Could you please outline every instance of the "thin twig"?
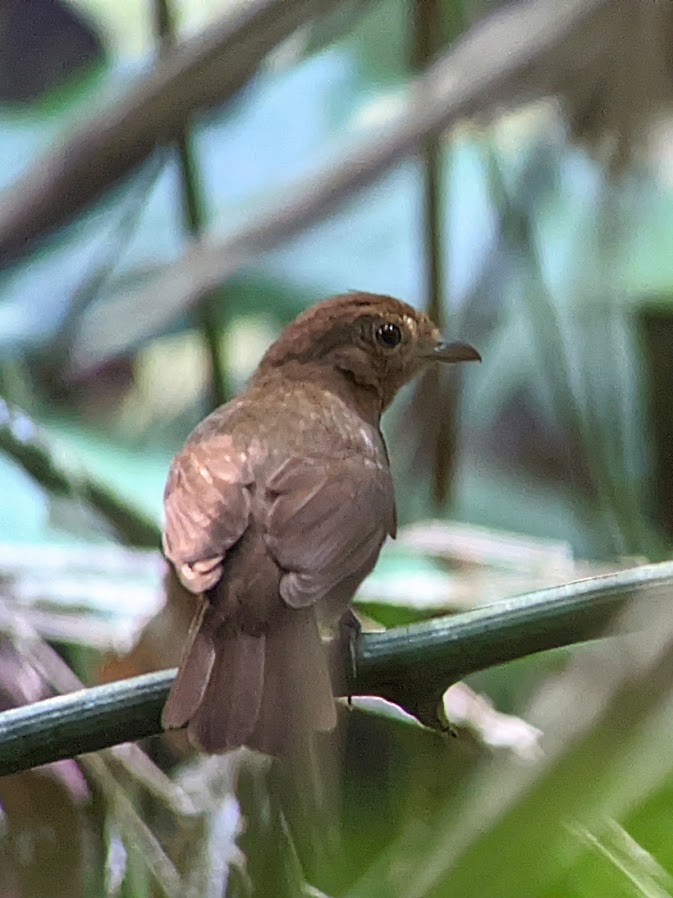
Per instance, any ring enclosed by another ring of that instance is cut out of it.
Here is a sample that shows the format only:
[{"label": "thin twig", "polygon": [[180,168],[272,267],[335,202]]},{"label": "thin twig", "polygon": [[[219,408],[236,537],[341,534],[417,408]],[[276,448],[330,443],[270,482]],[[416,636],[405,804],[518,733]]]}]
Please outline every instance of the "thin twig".
[{"label": "thin twig", "polygon": [[[443,249],[444,245],[443,222],[446,193],[442,180],[442,148],[440,134],[427,137],[421,148],[422,202],[422,234],[425,265],[425,287],[427,312],[441,331],[445,324],[444,306],[446,281]],[[416,0],[414,7],[414,66],[421,71],[427,68],[442,46],[442,13],[443,3],[439,0]],[[449,460],[455,453],[455,405],[451,404],[445,413],[437,418],[433,442],[432,475],[434,508],[440,509],[446,500],[450,484]],[[442,375],[438,368],[427,373],[436,381]],[[433,391],[436,395],[437,381]]]},{"label": "thin twig", "polygon": [[51,358],[53,368],[57,356],[70,352],[70,339],[73,322],[99,297],[105,285],[109,282],[124,251],[135,235],[138,221],[146,207],[148,197],[164,167],[166,159],[165,154],[157,152],[134,182],[128,196],[124,198],[120,216],[113,225],[105,239],[105,243],[97,252],[91,269],[85,276],[72,295],[65,314],[50,342],[48,350],[45,350],[45,359]]},{"label": "thin twig", "polygon": [[[673,583],[673,561],[631,569],[509,599],[474,611],[384,632],[363,634],[358,644],[357,676],[347,687],[354,694],[380,695],[425,718],[429,703],[436,701],[450,684],[477,670],[552,648],[578,643],[597,636],[629,599],[651,603],[670,600]],[[35,766],[161,733],[160,715],[176,671],[171,669],[50,699],[0,713],[0,776]],[[334,661],[347,682],[349,665],[344,655],[337,655]]]},{"label": "thin twig", "polygon": [[[528,320],[536,338],[532,343],[532,353],[537,365],[537,376],[547,387],[557,418],[567,434],[581,436],[584,466],[590,477],[598,499],[598,507],[604,519],[602,531],[618,543],[613,546],[613,554],[625,553],[634,554],[644,552],[642,518],[638,506],[623,500],[623,494],[611,473],[611,465],[597,436],[600,431],[590,409],[586,409],[580,401],[570,373],[568,360],[562,351],[564,341],[559,311],[546,288],[539,248],[535,239],[531,214],[522,198],[513,196],[508,189],[498,157],[492,149],[484,147],[483,153],[491,192],[501,212],[501,226],[514,253],[527,253],[535,280],[535,289],[524,291],[519,300],[524,318]],[[568,475],[571,480],[577,478],[578,458],[568,455]],[[605,518],[614,522],[617,528],[604,525]],[[619,484],[628,478],[620,477]]]},{"label": "thin twig", "polygon": [[[426,300],[428,313],[441,330],[444,325],[444,313],[443,296],[445,283],[443,251],[443,211],[445,195],[442,182],[442,161],[440,137],[436,134],[428,137],[421,146],[422,180],[422,235],[425,260]],[[415,0],[413,19],[413,67],[421,72],[427,68],[442,47],[442,0]]]},{"label": "thin twig", "polygon": [[[175,142],[177,152],[182,198],[184,229],[188,238],[197,239],[203,235],[207,219],[206,202],[198,173],[195,152],[188,121],[177,132]],[[219,336],[219,325],[216,310],[217,302],[223,300],[222,290],[213,290],[204,296],[195,312],[209,362],[209,383],[208,411],[226,402],[230,395],[222,346]],[[174,14],[169,0],[154,0],[155,18],[155,28],[163,54],[175,47],[175,29]]]}]

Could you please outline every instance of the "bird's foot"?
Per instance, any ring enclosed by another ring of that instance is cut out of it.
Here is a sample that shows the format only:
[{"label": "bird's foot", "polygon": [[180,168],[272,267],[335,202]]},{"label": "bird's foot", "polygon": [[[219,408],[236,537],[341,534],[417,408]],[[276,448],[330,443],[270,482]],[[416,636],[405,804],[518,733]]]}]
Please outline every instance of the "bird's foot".
[{"label": "bird's foot", "polygon": [[352,694],[350,690],[352,685],[356,682],[357,676],[357,651],[358,643],[361,631],[361,626],[360,622],[352,609],[348,609],[342,616],[339,621],[339,641],[348,659],[348,684],[349,688],[348,701],[349,706],[352,705]]}]

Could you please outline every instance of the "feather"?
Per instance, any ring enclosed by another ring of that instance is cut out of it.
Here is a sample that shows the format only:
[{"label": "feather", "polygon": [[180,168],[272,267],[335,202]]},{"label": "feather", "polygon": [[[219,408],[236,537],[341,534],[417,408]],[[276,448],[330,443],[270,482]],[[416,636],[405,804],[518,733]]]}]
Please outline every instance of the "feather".
[{"label": "feather", "polygon": [[216,659],[201,703],[189,723],[188,732],[190,739],[202,749],[209,752],[220,752],[247,744],[250,736],[257,723],[262,699],[265,675],[265,666],[264,662],[266,639],[265,635],[253,636],[239,630],[237,633],[227,636],[220,635],[216,640]]},{"label": "feather", "polygon": [[277,475],[269,480],[273,496],[266,519],[266,546],[281,568],[287,572],[281,581],[280,592],[286,603],[295,609],[313,604],[358,570],[363,577],[373,568],[385,537],[395,531],[395,512],[393,488],[389,469],[355,455],[335,461],[295,458],[286,461]]},{"label": "feather", "polygon": [[212,636],[204,624],[204,620],[209,609],[207,601],[203,600],[194,615],[187,638],[179,673],[172,687],[162,713],[162,726],[166,729],[182,727],[191,719],[202,701],[215,659],[215,648]]},{"label": "feather", "polygon": [[318,629],[315,608],[298,611],[288,611],[284,625],[274,630],[266,639],[265,682],[258,723],[247,744],[252,748],[279,756],[286,756],[293,753],[293,748],[305,741],[314,731],[328,731],[336,727],[336,711],[328,668]]}]

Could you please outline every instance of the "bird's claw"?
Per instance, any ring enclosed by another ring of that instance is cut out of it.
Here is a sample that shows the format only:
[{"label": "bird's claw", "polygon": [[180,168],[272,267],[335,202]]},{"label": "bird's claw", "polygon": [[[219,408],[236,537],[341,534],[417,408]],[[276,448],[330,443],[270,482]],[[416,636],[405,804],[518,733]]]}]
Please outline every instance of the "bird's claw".
[{"label": "bird's claw", "polygon": [[350,691],[351,685],[355,683],[357,678],[357,651],[358,643],[361,631],[361,625],[355,613],[349,608],[341,617],[339,623],[339,631],[340,641],[346,652],[348,659],[348,683],[349,687],[348,702],[349,706],[352,706],[352,695]]}]

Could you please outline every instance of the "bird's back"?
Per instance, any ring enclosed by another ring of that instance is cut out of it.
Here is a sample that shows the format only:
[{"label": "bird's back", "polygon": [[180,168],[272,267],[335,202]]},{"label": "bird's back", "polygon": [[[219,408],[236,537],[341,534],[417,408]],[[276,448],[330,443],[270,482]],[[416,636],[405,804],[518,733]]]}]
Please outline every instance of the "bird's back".
[{"label": "bird's back", "polygon": [[173,463],[166,490],[165,550],[186,587],[203,595],[203,608],[163,718],[168,727],[188,723],[194,740],[210,751],[245,744],[278,754],[287,734],[309,729],[330,729],[335,721],[331,686],[318,635],[318,616],[338,617],[348,606],[360,581],[373,567],[386,534],[394,530],[394,504],[385,448],[377,428],[361,419],[341,398],[309,382],[254,383],[240,396],[214,412],[199,425]]}]

